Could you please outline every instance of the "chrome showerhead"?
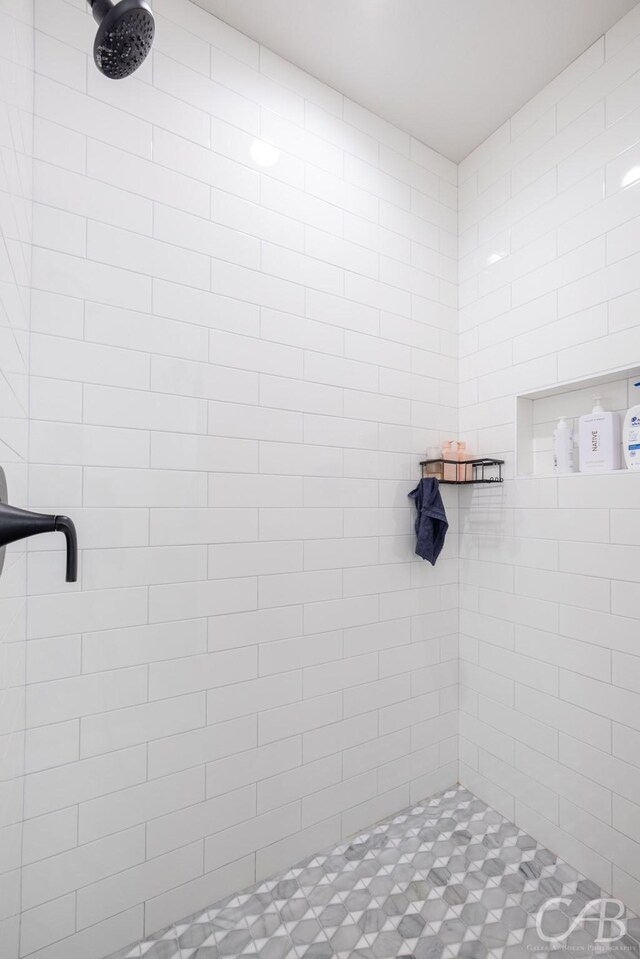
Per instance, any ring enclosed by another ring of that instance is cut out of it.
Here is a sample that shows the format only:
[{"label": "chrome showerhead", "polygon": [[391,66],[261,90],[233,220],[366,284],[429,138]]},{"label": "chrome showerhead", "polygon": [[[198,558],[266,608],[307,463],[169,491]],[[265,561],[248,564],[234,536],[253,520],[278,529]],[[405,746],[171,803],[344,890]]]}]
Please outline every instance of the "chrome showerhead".
[{"label": "chrome showerhead", "polygon": [[110,0],[88,0],[91,6],[93,16],[99,26],[94,45],[94,59],[97,67],[104,75],[112,79],[121,79],[129,76],[141,66],[150,50],[154,39],[155,25],[152,12],[145,0],[121,0],[116,5]]}]

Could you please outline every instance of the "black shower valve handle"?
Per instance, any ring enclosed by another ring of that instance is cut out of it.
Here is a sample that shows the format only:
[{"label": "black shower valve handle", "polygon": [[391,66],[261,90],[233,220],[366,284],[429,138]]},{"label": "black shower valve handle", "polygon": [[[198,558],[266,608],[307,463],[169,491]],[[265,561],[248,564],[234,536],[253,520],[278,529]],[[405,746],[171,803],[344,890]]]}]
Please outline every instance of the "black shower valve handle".
[{"label": "black shower valve handle", "polygon": [[64,534],[66,542],[66,582],[77,582],[78,553],[76,528],[72,520],[66,516],[42,514],[20,509],[0,502],[0,548],[14,542],[43,533],[60,531]]}]

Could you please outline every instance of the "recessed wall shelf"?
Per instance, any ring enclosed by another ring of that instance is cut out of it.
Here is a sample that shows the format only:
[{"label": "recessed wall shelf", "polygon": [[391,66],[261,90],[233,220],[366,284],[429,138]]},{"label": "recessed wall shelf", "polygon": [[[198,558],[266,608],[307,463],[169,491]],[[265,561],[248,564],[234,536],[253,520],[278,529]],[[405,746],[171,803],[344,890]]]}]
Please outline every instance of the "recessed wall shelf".
[{"label": "recessed wall shelf", "polygon": [[497,484],[503,482],[502,469],[505,460],[487,458],[471,459],[462,461],[441,458],[421,461],[422,473],[423,478],[433,476],[437,478],[440,484],[449,485]]},{"label": "recessed wall shelf", "polygon": [[[558,420],[561,416],[566,417],[576,434],[579,418],[592,410],[595,396],[599,396],[605,409],[616,412],[622,419],[630,406],[637,402],[638,390],[632,385],[640,380],[640,364],[618,369],[591,377],[562,383],[516,396],[516,425],[517,477],[554,476],[553,459],[553,433]],[[619,472],[627,472],[623,467]]]}]

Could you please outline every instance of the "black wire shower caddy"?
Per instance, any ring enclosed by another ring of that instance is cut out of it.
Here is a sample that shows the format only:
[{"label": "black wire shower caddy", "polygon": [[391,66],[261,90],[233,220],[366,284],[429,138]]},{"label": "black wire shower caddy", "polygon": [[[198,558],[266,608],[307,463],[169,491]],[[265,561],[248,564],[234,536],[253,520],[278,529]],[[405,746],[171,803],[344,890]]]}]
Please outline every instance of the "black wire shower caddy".
[{"label": "black wire shower caddy", "polygon": [[[503,483],[502,468],[504,464],[504,460],[485,457],[460,461],[442,458],[430,459],[420,462],[423,478],[430,476],[437,476],[439,483],[446,485],[476,485],[480,484],[491,485]],[[455,466],[455,479],[444,479],[445,471],[445,466]],[[469,469],[473,478],[467,478]],[[428,466],[435,467],[428,471]],[[437,469],[439,465],[441,469]]]}]

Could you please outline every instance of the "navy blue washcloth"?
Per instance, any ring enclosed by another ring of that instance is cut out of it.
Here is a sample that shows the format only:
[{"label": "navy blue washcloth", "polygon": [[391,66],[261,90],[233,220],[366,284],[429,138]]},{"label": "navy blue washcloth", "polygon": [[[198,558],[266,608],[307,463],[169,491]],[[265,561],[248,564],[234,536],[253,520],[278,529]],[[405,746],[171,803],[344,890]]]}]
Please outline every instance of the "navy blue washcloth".
[{"label": "navy blue washcloth", "polygon": [[422,479],[416,488],[407,495],[415,500],[417,512],[415,527],[417,539],[416,554],[434,565],[443,547],[449,524],[446,515],[439,488],[438,480],[434,477],[428,477]]}]

